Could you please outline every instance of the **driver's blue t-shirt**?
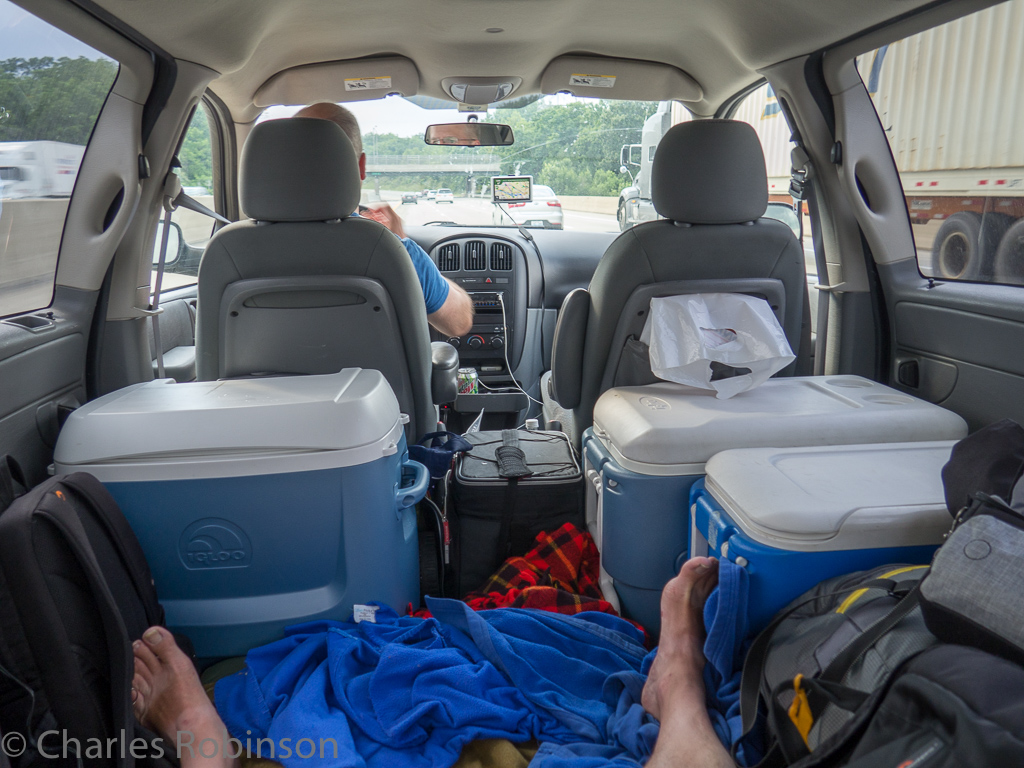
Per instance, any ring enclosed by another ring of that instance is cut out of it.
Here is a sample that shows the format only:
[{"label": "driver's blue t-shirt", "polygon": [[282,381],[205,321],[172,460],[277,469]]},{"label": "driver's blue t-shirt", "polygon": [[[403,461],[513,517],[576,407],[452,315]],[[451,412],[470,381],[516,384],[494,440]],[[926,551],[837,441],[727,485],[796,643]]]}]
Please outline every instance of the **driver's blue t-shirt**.
[{"label": "driver's blue t-shirt", "polygon": [[449,290],[449,284],[443,277],[427,253],[414,241],[410,238],[403,238],[402,242],[410,256],[420,282],[425,301],[427,314],[432,314],[441,309],[448,296]]},{"label": "driver's blue t-shirt", "polygon": [[[427,253],[414,241],[410,238],[402,238],[401,241],[409,254],[421,286],[425,302],[427,314],[432,314],[440,310],[448,297],[449,285]],[[359,213],[353,213],[355,217]]]}]

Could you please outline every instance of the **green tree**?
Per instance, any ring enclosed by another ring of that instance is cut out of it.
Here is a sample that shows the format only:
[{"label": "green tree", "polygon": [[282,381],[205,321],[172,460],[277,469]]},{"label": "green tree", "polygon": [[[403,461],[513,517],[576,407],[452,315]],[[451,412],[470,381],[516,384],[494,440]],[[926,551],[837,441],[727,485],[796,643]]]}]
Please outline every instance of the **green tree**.
[{"label": "green tree", "polygon": [[81,57],[74,59],[45,57],[28,59],[17,58],[0,61],[0,141],[24,141],[49,140],[81,145],[87,144],[100,110],[117,74],[117,64],[107,59],[92,60]]},{"label": "green tree", "polygon": [[179,177],[183,186],[201,186],[212,191],[213,183],[212,150],[210,129],[205,109],[200,105],[196,110],[183,140],[178,155],[181,166]]},{"label": "green tree", "polygon": [[658,109],[656,102],[602,101],[580,101],[564,105],[555,105],[536,102],[518,110],[507,110],[487,116],[489,121],[506,122],[512,126],[515,136],[515,145],[492,149],[502,156],[502,173],[534,176],[535,183],[551,186],[557,194],[576,195],[615,195],[623,185],[618,173],[621,145],[640,142],[643,122]]}]

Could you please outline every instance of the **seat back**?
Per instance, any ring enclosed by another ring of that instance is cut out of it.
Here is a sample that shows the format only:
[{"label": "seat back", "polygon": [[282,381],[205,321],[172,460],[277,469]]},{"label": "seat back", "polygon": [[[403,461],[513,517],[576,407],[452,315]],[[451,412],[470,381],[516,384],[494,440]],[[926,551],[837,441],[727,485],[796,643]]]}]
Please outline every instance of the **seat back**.
[{"label": "seat back", "polygon": [[[594,404],[602,392],[611,387],[653,382],[646,348],[638,342],[652,297],[706,292],[737,292],[767,299],[797,355],[802,342],[806,280],[803,250],[789,227],[777,221],[762,218],[767,206],[767,179],[760,141],[750,125],[732,120],[702,120],[679,124],[668,131],[660,143],[652,165],[652,202],[663,220],[642,224],[623,233],[611,244],[600,261],[589,287],[589,303],[570,293],[573,305],[564,320],[560,315],[552,357],[553,391],[558,404],[573,411],[578,435],[591,424]],[[781,375],[791,375],[795,365],[790,365]]]},{"label": "seat back", "polygon": [[422,291],[412,263],[401,241],[376,221],[350,216],[359,204],[360,184],[357,161],[351,142],[337,125],[324,119],[294,118],[263,123],[253,128],[242,154],[240,187],[242,207],[251,219],[224,227],[210,240],[200,265],[196,340],[197,378],[203,380],[258,375],[322,374],[353,366],[380,370],[393,388],[403,411],[410,416],[409,438],[431,430],[436,415],[430,393],[430,342]]}]

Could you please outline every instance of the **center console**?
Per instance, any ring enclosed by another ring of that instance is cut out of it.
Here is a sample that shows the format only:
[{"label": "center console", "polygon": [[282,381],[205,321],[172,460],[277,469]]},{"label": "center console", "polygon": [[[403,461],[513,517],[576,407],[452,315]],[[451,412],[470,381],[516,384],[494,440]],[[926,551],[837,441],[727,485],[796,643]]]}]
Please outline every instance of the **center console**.
[{"label": "center console", "polygon": [[525,254],[516,243],[500,237],[470,236],[445,240],[432,248],[431,255],[443,275],[467,291],[474,304],[474,321],[470,333],[460,337],[434,337],[447,341],[457,349],[461,367],[475,368],[481,384],[477,395],[459,395],[454,410],[468,414],[479,412],[516,414],[527,405],[526,396],[509,390],[515,386],[511,372],[516,370],[523,351],[528,290]]}]

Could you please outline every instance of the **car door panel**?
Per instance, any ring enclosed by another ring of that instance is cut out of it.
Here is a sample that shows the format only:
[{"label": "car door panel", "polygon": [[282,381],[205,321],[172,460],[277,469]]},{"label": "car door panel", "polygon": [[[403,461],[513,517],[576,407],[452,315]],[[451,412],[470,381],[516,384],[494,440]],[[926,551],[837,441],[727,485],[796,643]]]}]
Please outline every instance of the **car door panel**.
[{"label": "car door panel", "polygon": [[62,296],[66,293],[79,294],[83,293],[59,288],[53,307],[53,325],[34,332],[10,323],[0,323],[0,412],[0,454],[12,454],[22,464],[31,482],[38,482],[45,478],[45,469],[51,460],[52,450],[64,412],[86,402],[85,366],[88,344],[87,336],[96,294]]},{"label": "car door panel", "polygon": [[913,260],[880,268],[889,301],[892,331],[892,383],[903,390],[956,411],[975,429],[1002,418],[1011,418],[1024,423],[1024,357],[1019,353],[1024,347],[1024,287],[949,282],[939,283],[921,277]]}]

